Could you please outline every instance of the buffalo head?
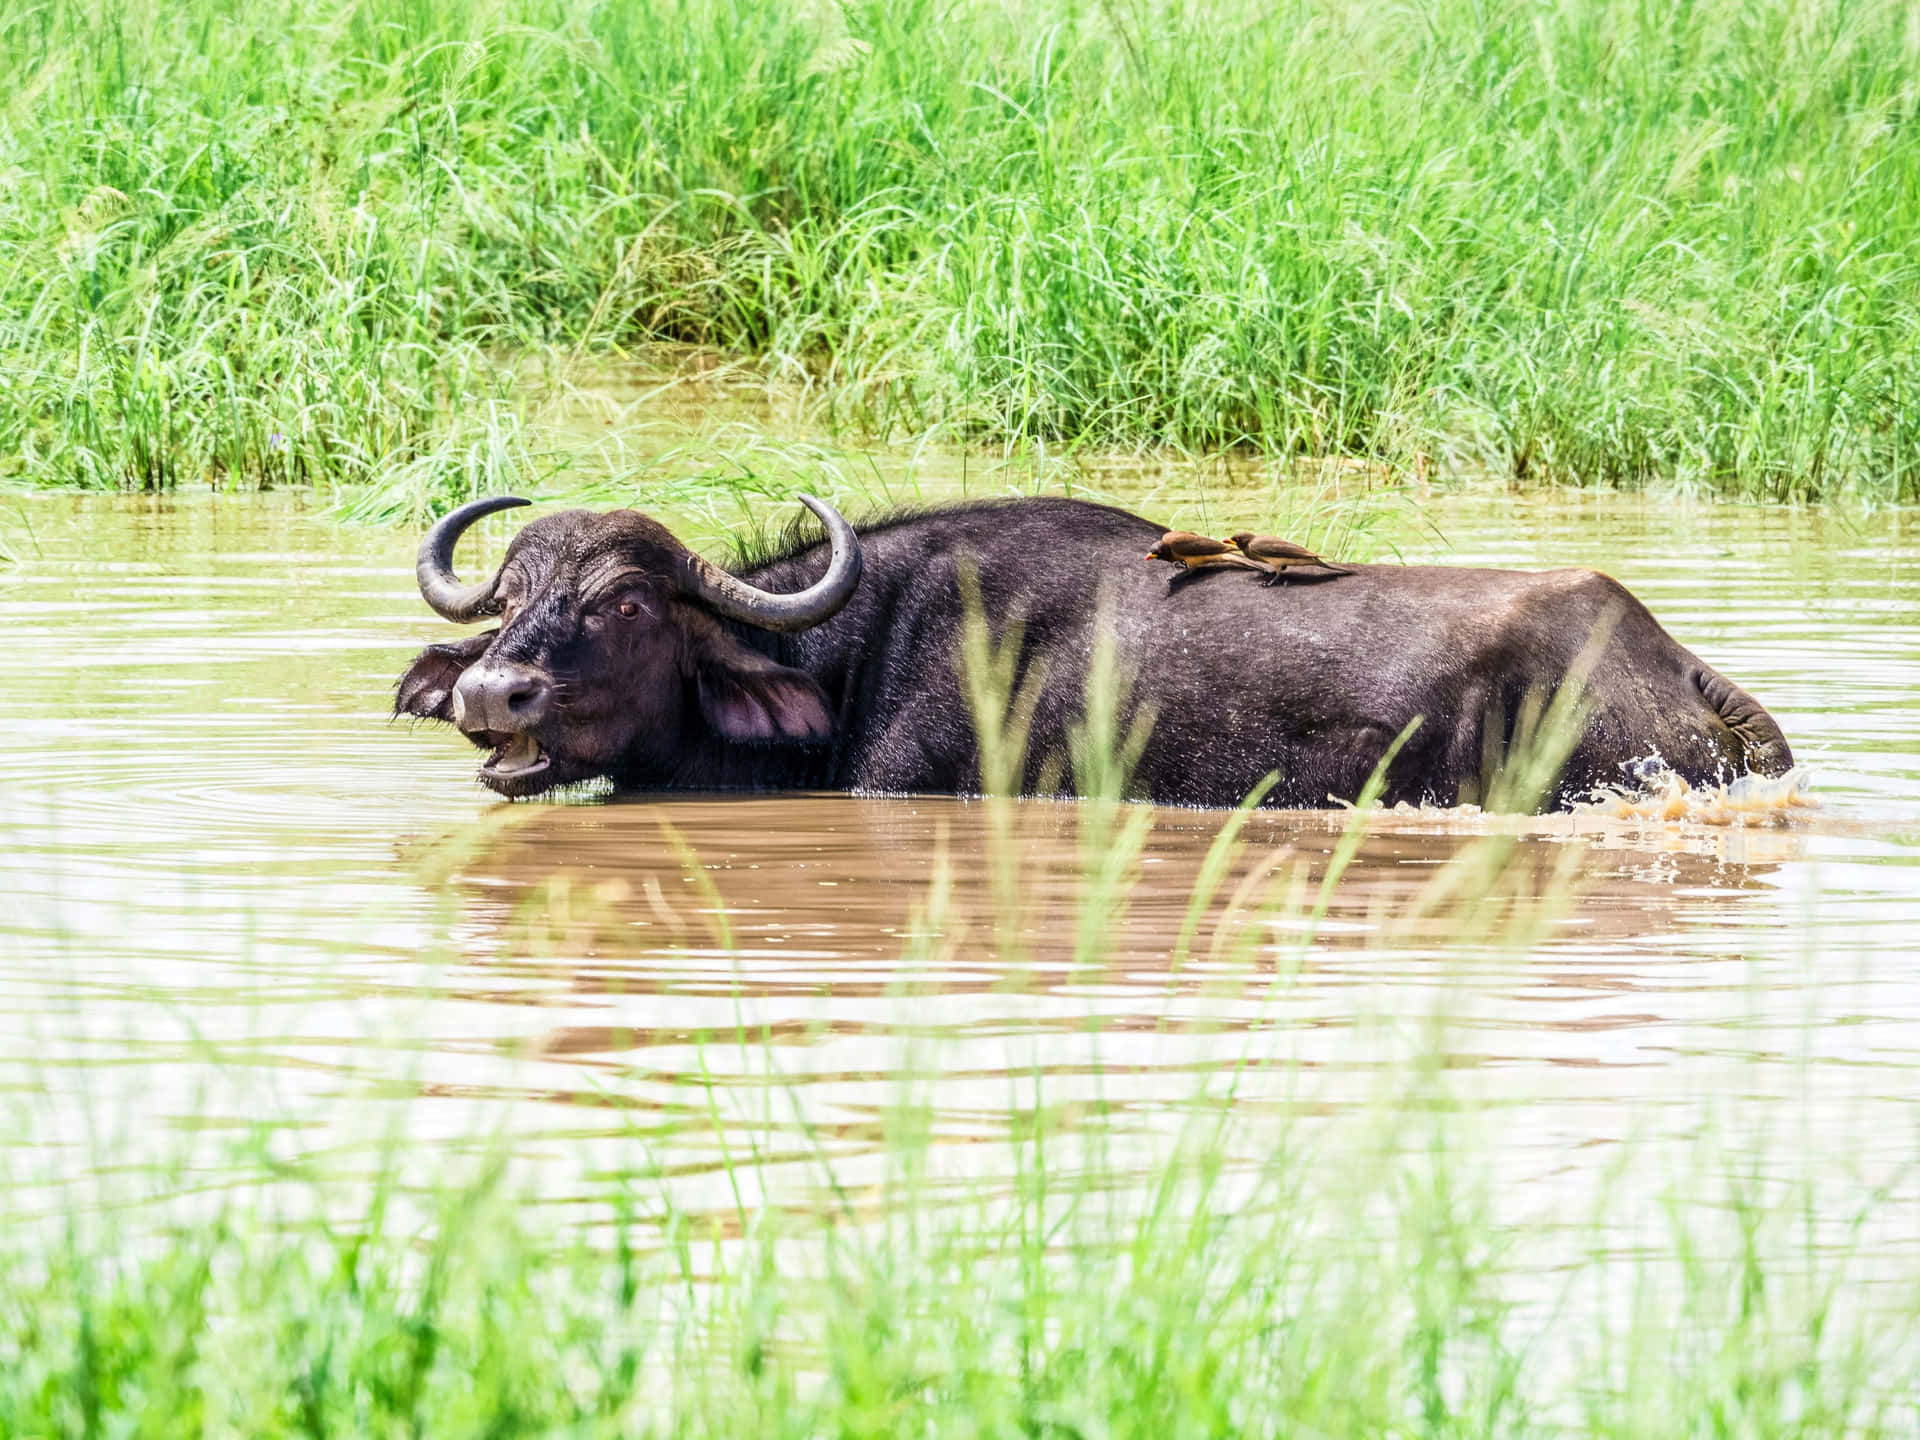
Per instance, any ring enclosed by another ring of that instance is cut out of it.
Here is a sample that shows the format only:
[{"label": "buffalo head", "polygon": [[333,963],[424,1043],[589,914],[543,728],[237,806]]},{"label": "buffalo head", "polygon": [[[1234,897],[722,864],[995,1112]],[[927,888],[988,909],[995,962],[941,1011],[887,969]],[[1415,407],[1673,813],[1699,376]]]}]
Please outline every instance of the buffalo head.
[{"label": "buffalo head", "polygon": [[443,618],[462,623],[498,616],[498,629],[423,650],[399,681],[395,712],[453,723],[488,755],[478,774],[487,787],[509,796],[529,796],[568,782],[613,772],[670,773],[683,749],[706,738],[751,745],[818,744],[831,738],[832,723],[826,698],[809,674],[776,662],[723,622],[728,619],[763,631],[792,632],[825,622],[850,600],[861,574],[861,548],[850,526],[832,507],[810,496],[799,498],[826,526],[832,553],[824,576],[805,590],[783,595],[757,589],[696,556],[659,523],[634,511],[565,511],[537,519],[517,533],[497,574],[465,585],[452,572],[452,553],[461,532],[484,515],[530,502],[499,496],[465,504],[434,525],[420,544],[417,572],[422,597]]}]

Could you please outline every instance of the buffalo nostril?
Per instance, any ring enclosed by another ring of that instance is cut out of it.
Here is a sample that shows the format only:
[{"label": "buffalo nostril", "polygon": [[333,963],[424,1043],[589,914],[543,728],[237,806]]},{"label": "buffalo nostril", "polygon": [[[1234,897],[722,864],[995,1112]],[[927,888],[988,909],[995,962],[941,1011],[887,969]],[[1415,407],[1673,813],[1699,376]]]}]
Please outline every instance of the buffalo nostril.
[{"label": "buffalo nostril", "polygon": [[531,667],[498,663],[475,666],[462,676],[456,687],[454,710],[458,727],[471,734],[511,733],[532,728],[540,724],[551,701],[552,686],[549,680]]}]

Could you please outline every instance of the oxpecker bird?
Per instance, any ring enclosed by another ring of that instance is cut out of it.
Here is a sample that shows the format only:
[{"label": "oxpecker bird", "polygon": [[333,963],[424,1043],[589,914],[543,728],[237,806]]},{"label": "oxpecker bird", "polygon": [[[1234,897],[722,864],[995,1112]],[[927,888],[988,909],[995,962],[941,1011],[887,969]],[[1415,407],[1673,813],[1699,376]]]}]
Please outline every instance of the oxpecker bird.
[{"label": "oxpecker bird", "polygon": [[1237,553],[1230,544],[1191,532],[1167,531],[1144,558],[1182,565],[1189,570],[1212,568],[1245,568],[1257,570],[1267,568]]},{"label": "oxpecker bird", "polygon": [[1336,574],[1349,575],[1356,573],[1349,568],[1326,561],[1313,551],[1279,537],[1254,535],[1249,532],[1239,532],[1232,536],[1229,543],[1241,554],[1269,572],[1271,584],[1290,568],[1318,567]]}]

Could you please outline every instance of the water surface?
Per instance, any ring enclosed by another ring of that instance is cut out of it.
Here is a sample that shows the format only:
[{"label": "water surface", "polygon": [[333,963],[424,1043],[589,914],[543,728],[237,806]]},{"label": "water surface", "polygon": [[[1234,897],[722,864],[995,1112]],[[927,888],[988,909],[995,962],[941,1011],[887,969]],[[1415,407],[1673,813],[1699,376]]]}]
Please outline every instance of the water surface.
[{"label": "water surface", "polygon": [[[1634,588],[1675,635],[1761,698],[1813,772],[1818,810],[1754,829],[1557,817],[1517,827],[1446,813],[1382,817],[1314,926],[1305,923],[1345,816],[1260,813],[1212,902],[1189,924],[1190,895],[1222,815],[1161,811],[1122,890],[1084,905],[1084,863],[1110,821],[1069,804],[808,796],[504,805],[473,785],[473,752],[452,733],[389,720],[390,686],[414,648],[449,634],[412,588],[410,535],[336,526],[289,497],[0,498],[8,684],[1,698],[0,1090],[21,1105],[14,1168],[67,1171],[136,1166],[262,1126],[264,1152],[351,1169],[395,1126],[430,1170],[503,1126],[562,1203],[649,1156],[695,1208],[733,1205],[725,1160],[754,1156],[749,1185],[803,1197],[823,1153],[852,1181],[876,1164],[904,1077],[920,1076],[957,1165],[985,1165],[1038,1093],[1071,1125],[1150,1133],[1227,1075],[1236,1105],[1318,1113],[1374,1102],[1436,1033],[1458,1085],[1502,1108],[1502,1162],[1537,1194],[1580,1184],[1629,1131],[1682,1137],[1728,1097],[1778,1099],[1836,1147],[1905,1125],[1920,1061],[1920,517],[1706,507],[1631,497],[1431,499],[1425,549],[1463,563],[1600,565]],[[1448,860],[1509,830],[1520,838],[1498,902],[1472,912],[1414,904]],[[1179,489],[1153,482],[1147,505],[1185,520]]]}]

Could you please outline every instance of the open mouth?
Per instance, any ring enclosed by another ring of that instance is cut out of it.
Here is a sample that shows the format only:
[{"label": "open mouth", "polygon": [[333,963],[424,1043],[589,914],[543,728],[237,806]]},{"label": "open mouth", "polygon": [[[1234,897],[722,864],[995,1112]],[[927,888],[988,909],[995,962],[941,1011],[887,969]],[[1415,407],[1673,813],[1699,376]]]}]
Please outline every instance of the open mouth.
[{"label": "open mouth", "polygon": [[549,768],[552,761],[531,733],[521,732],[493,750],[480,768],[483,775],[494,780],[522,780],[538,774]]}]

